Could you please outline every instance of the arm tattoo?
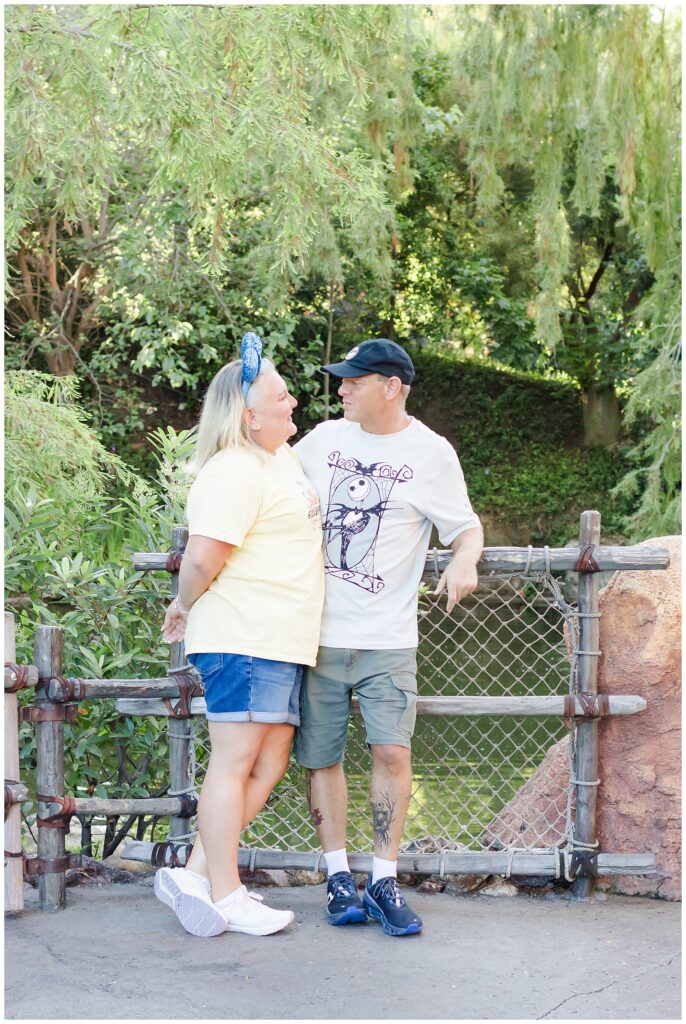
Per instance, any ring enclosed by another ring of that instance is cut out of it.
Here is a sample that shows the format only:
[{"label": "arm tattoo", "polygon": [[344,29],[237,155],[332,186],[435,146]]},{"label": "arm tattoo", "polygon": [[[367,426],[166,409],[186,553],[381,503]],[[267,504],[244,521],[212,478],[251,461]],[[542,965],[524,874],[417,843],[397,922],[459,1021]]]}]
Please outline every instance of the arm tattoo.
[{"label": "arm tattoo", "polygon": [[390,833],[391,826],[395,819],[395,802],[388,793],[381,793],[379,801],[371,800],[373,819],[374,835],[381,845],[389,845],[391,840]]}]

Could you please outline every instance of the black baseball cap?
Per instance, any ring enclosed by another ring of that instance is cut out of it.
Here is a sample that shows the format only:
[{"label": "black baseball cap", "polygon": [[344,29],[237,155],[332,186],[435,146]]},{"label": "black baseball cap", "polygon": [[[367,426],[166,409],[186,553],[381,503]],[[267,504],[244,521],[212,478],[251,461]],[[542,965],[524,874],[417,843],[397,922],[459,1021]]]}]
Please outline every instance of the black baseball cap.
[{"label": "black baseball cap", "polygon": [[367,340],[352,348],[341,362],[322,366],[322,370],[335,376],[352,378],[374,373],[389,377],[396,376],[406,385],[411,384],[416,374],[411,358],[399,344],[387,339]]}]

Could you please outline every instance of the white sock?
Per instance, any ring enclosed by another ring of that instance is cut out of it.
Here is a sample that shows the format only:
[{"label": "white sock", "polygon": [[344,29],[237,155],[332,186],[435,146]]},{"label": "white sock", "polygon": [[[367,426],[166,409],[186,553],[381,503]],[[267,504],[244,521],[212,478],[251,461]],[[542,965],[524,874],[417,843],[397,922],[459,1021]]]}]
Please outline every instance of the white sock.
[{"label": "white sock", "polygon": [[329,877],[338,872],[344,871],[349,872],[349,868],[346,849],[344,848],[339,850],[327,852],[324,853],[327,869],[327,873]]},{"label": "white sock", "polygon": [[241,892],[244,887],[241,885],[226,896],[214,903],[215,907],[220,910],[227,909],[234,903],[235,903],[237,895]]},{"label": "white sock", "polygon": [[390,876],[397,877],[397,861],[391,861],[380,859],[373,855],[372,876],[372,886],[381,879]]}]

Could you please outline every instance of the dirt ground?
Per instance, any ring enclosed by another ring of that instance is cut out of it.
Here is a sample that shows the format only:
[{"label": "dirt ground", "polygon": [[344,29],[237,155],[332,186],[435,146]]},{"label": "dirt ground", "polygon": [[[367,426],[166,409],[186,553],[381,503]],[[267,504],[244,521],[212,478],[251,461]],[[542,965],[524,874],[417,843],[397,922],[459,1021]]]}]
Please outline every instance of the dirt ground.
[{"label": "dirt ground", "polygon": [[5,1019],[70,1020],[409,1020],[548,1019],[555,1020],[680,1019],[680,904],[635,897],[610,897],[603,903],[578,904],[559,898],[407,893],[425,923],[422,936],[388,938],[377,924],[332,929],[324,918],[325,889],[322,885],[260,889],[271,906],[294,909],[296,918],[285,932],[262,939],[229,933],[212,939],[193,938],[185,933],[169,909],[155,900],[150,876],[130,883],[67,889],[67,910],[48,914],[37,909],[37,891],[27,887],[24,914],[6,917],[6,980]]}]

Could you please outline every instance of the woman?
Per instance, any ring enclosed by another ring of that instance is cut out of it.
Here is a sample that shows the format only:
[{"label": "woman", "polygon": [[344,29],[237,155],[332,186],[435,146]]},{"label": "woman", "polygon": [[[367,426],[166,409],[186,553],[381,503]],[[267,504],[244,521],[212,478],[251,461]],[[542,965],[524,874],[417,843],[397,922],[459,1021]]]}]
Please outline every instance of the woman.
[{"label": "woman", "polygon": [[299,692],[303,666],[315,664],[324,587],[319,501],[286,441],[297,431],[290,414],[297,403],[270,362],[261,359],[261,341],[249,333],[241,345],[241,358],[223,367],[211,382],[202,408],[195,456],[189,468],[195,477],[187,502],[189,538],[180,569],[178,596],[167,609],[162,634],[169,643],[185,639],[187,656],[203,680],[212,753],[198,803],[199,836],[186,868],[163,868],[155,875],[155,895],[174,909],[185,929],[195,935],[210,936],[228,930],[263,936],[280,930],[293,920],[293,912],[272,910],[240,883],[237,863],[240,832],[256,815],[286,769],[295,725],[299,724]]}]

